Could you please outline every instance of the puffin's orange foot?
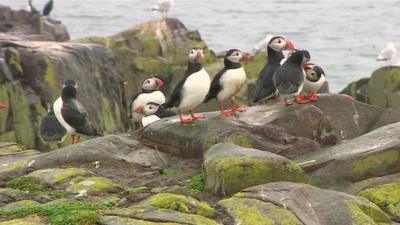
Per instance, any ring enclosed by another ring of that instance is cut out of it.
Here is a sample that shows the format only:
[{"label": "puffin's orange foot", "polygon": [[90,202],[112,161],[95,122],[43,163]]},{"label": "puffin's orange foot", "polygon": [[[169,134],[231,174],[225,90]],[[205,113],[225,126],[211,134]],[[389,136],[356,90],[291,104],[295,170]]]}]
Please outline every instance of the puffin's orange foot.
[{"label": "puffin's orange foot", "polygon": [[180,123],[183,124],[189,124],[193,122],[195,120],[191,119],[180,119]]},{"label": "puffin's orange foot", "polygon": [[292,101],[288,99],[284,99],[285,106],[289,106],[294,104],[293,103]]},{"label": "puffin's orange foot", "polygon": [[303,96],[296,96],[295,99],[296,103],[300,104],[304,104],[308,102],[305,100],[304,100]]},{"label": "puffin's orange foot", "polygon": [[232,111],[227,111],[223,110],[225,111],[221,111],[221,115],[227,117],[233,116],[232,115]]},{"label": "puffin's orange foot", "polygon": [[313,101],[317,101],[318,100],[318,96],[313,92],[309,94],[308,99],[308,100]]}]

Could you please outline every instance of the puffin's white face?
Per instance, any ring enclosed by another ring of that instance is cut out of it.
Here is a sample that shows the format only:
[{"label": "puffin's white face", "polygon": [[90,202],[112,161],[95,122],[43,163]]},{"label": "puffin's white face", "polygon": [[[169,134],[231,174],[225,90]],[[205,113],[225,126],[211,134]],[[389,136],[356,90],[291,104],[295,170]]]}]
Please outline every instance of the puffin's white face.
[{"label": "puffin's white face", "polygon": [[323,70],[318,68],[314,65],[307,65],[307,69],[305,70],[306,74],[307,81],[308,80],[312,82],[317,82],[321,77],[322,76],[326,76],[323,74]]},{"label": "puffin's white face", "polygon": [[150,91],[156,90],[160,88],[164,83],[161,79],[154,77],[147,79],[143,82],[142,87],[143,90]]},{"label": "puffin's white face", "polygon": [[159,105],[151,103],[148,103],[143,109],[142,111],[145,116],[154,115],[152,114],[156,113],[159,108]]},{"label": "puffin's white face", "polygon": [[285,39],[281,37],[278,37],[271,40],[268,46],[274,50],[274,51],[279,52],[280,52],[284,50],[294,50],[294,46],[293,45],[290,41],[286,40]]},{"label": "puffin's white face", "polygon": [[203,49],[198,49],[194,48],[190,50],[188,57],[189,61],[193,63],[200,63],[204,57]]},{"label": "puffin's white face", "polygon": [[225,57],[230,61],[235,63],[239,63],[240,61],[243,57],[243,53],[241,51],[237,50],[235,51],[234,51],[228,56]]}]

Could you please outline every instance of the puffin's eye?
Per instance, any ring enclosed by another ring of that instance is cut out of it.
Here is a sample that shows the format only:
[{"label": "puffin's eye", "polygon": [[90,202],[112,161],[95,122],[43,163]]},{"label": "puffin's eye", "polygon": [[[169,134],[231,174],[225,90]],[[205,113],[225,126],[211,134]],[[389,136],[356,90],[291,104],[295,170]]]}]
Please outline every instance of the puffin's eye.
[{"label": "puffin's eye", "polygon": [[282,41],[281,39],[278,39],[278,40],[279,45]]}]

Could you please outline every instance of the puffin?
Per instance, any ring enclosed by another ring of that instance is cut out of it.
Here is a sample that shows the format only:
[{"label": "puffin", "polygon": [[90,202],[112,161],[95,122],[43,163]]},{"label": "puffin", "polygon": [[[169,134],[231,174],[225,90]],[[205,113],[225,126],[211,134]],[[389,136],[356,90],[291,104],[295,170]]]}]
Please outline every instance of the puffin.
[{"label": "puffin", "polygon": [[150,124],[158,120],[160,120],[160,118],[157,114],[157,113],[160,109],[160,104],[153,102],[149,102],[145,104],[147,105],[139,105],[135,110],[136,113],[140,113],[142,115],[141,122],[142,126],[145,127]]},{"label": "puffin", "polygon": [[78,86],[76,81],[72,80],[68,80],[64,82],[61,95],[53,104],[53,110],[56,117],[59,123],[67,130],[67,134],[72,135],[72,144],[79,143],[80,134],[90,136],[101,136],[100,132],[93,126],[92,122],[88,119],[88,115],[85,109],[80,102],[76,99],[77,91]]},{"label": "puffin", "polygon": [[[209,75],[203,67],[201,63],[204,57],[203,49],[197,48],[192,48],[188,55],[188,66],[186,72],[182,78],[175,87],[170,98],[168,102],[164,104],[163,108],[168,108],[177,107],[179,111],[179,116],[181,124],[186,124],[194,122],[200,118],[193,113],[193,109],[202,103],[206,97],[209,91],[211,82]],[[190,112],[191,118],[185,119],[182,114],[184,112]]]},{"label": "puffin", "polygon": [[7,109],[8,108],[7,104],[4,103],[0,103],[0,110],[5,109]]},{"label": "puffin", "polygon": [[308,97],[307,97],[309,101],[316,101],[318,100],[318,96],[316,94],[326,81],[326,78],[324,70],[319,66],[312,63],[306,63],[303,67],[305,71],[306,75],[306,77],[303,88],[302,93],[303,95],[308,94]]},{"label": "puffin", "polygon": [[39,126],[39,136],[44,143],[51,142],[57,142],[59,148],[61,147],[61,143],[64,142],[64,141],[67,136],[67,131],[61,124],[58,120],[53,110],[53,106],[51,105],[48,109],[48,113],[42,120]]},{"label": "puffin", "polygon": [[288,50],[294,50],[294,44],[290,41],[280,36],[273,36],[269,42],[267,49],[268,59],[267,63],[261,71],[257,80],[256,85],[255,97],[253,98],[253,102],[256,102],[262,99],[266,99],[267,100],[273,98],[277,93],[276,89],[273,82],[273,76],[277,68],[281,66],[280,62],[284,59],[284,55],[281,51]]},{"label": "puffin", "polygon": [[130,114],[129,118],[130,118],[135,122],[141,124],[142,118],[142,114],[140,113],[135,112],[136,108],[141,105],[145,105],[149,102],[154,102],[161,105],[165,103],[166,102],[165,95],[160,90],[160,88],[164,85],[164,81],[158,77],[157,76],[153,76],[153,77],[147,79],[143,82],[142,87],[142,91],[133,96],[129,104]]},{"label": "puffin", "polygon": [[[204,101],[207,102],[215,97],[220,103],[221,115],[226,116],[231,116],[235,112],[243,112],[244,110],[237,107],[235,100],[235,96],[240,90],[245,83],[246,79],[246,74],[243,68],[240,63],[241,60],[250,60],[250,54],[246,53],[242,53],[240,50],[232,49],[227,51],[224,58],[224,68],[217,73],[214,77],[211,83],[210,89]],[[224,111],[224,101],[229,98],[231,102],[231,111]]]},{"label": "puffin", "polygon": [[277,68],[273,76],[273,82],[275,87],[279,93],[280,96],[283,97],[286,106],[293,104],[290,99],[293,95],[295,97],[295,101],[300,104],[307,103],[300,94],[302,90],[305,80],[305,72],[303,68],[305,61],[304,52],[299,50],[292,53],[281,67]]},{"label": "puffin", "polygon": [[49,0],[46,4],[44,8],[43,9],[42,16],[49,16],[53,8],[53,0]]}]

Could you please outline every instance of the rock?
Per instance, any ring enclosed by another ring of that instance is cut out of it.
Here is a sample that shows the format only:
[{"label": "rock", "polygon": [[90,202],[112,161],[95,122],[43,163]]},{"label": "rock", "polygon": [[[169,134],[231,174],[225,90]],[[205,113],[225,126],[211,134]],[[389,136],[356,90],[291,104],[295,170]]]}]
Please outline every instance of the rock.
[{"label": "rock", "polygon": [[400,174],[391,174],[393,175],[388,175],[379,177],[375,177],[364,180],[354,183],[353,183],[346,189],[345,190],[346,193],[356,194],[366,189],[371,188],[382,185],[400,182]]},{"label": "rock", "polygon": [[84,105],[87,110],[89,119],[95,123],[98,128],[106,133],[112,133],[126,130],[127,115],[125,97],[123,89],[123,81],[122,72],[114,56],[105,48],[98,45],[46,42],[0,41],[1,50],[0,56],[0,99],[10,107],[7,111],[2,111],[0,118],[0,140],[13,141],[30,148],[42,150],[46,148],[39,138],[37,132],[41,120],[47,113],[47,108],[49,104],[59,97],[63,82],[68,79],[78,80],[79,85],[78,98]]},{"label": "rock", "polygon": [[35,171],[29,174],[29,176],[36,177],[40,178],[42,180],[48,184],[48,185],[53,186],[61,183],[65,183],[76,177],[84,177],[91,176],[95,175],[91,172],[81,168],[67,168],[65,169],[55,168],[53,169],[44,169]]},{"label": "rock", "polygon": [[127,218],[131,218],[135,219],[161,223],[174,223],[192,225],[216,225],[219,224],[215,221],[199,215],[193,214],[189,214],[183,213],[169,209],[160,209],[156,207],[150,206],[144,207],[136,206],[132,206],[132,207],[120,209],[116,209],[105,213],[106,215],[123,217]]},{"label": "rock", "polygon": [[377,186],[372,188],[368,188],[358,193],[358,195],[366,198],[377,205],[391,216],[394,221],[400,222],[400,181],[395,183],[391,183]]},{"label": "rock", "polygon": [[319,101],[315,103],[287,107],[277,104],[272,104],[248,107],[244,113],[238,113],[232,118],[221,118],[218,112],[205,113],[206,118],[189,125],[180,124],[178,117],[165,118],[146,127],[140,134],[140,139],[158,146],[160,150],[183,157],[201,158],[206,150],[216,143],[225,141],[245,147],[250,147],[278,154],[292,159],[309,152],[314,151],[319,148],[333,145],[339,143],[343,140],[352,139],[377,128],[400,120],[400,113],[350,100],[343,95],[331,94],[322,94]]},{"label": "rock", "polygon": [[396,110],[400,110],[399,93],[398,93],[400,86],[400,66],[387,66],[374,71],[368,83],[368,103],[376,105],[383,107],[391,108]]},{"label": "rock", "polygon": [[311,183],[318,186],[339,189],[339,190],[346,189],[349,184],[369,178],[373,177],[386,175],[396,172],[400,169],[400,155],[399,151],[400,147],[400,123],[395,123],[377,129],[359,137],[338,145],[321,150],[317,152],[305,155],[295,160],[296,163],[300,164],[310,177]]},{"label": "rock", "polygon": [[66,28],[61,22],[47,17],[43,17],[39,14],[29,12],[25,10],[21,10],[15,11],[8,7],[0,5],[0,15],[3,15],[0,19],[0,32],[18,36],[24,39],[29,39],[33,35],[39,35],[52,40],[57,41],[69,41],[69,36],[68,32]]},{"label": "rock", "polygon": [[28,200],[37,200],[32,194],[14,189],[8,188],[0,188],[0,207],[2,207],[10,203],[19,201]]},{"label": "rock", "polygon": [[191,197],[187,196],[167,193],[161,193],[152,196],[138,204],[141,206],[153,206],[162,209],[169,209],[177,211],[183,213],[192,214],[196,214],[211,218],[214,216],[215,212],[213,208],[209,206],[206,202],[201,202]]},{"label": "rock", "polygon": [[307,178],[304,174],[300,167],[284,157],[271,153],[254,149],[240,147],[229,143],[219,143],[210,148],[204,155],[205,161],[204,160],[203,170],[206,184],[215,194],[224,195],[230,195],[239,191],[244,188],[266,183],[280,181],[307,182]]},{"label": "rock", "polygon": [[25,151],[24,147],[23,146],[16,143],[6,142],[0,142],[0,156],[4,156],[13,154],[17,154]]},{"label": "rock", "polygon": [[46,223],[39,221],[41,220],[36,221],[31,218],[26,218],[22,219],[16,219],[8,221],[2,222],[0,222],[0,225],[43,225]]},{"label": "rock", "polygon": [[340,93],[341,94],[346,94],[351,96],[356,100],[361,102],[368,103],[368,83],[370,79],[371,78],[362,78],[352,83],[351,83],[343,89]]},{"label": "rock", "polygon": [[[102,137],[96,138],[77,144],[73,145],[50,152],[23,158],[9,164],[3,165],[0,157],[0,184],[22,175],[27,174],[36,170],[49,169],[57,168],[61,166],[82,165],[96,169],[97,173],[118,178],[122,176],[133,176],[126,174],[130,171],[125,168],[130,168],[130,170],[141,170],[157,168],[158,169],[163,167],[167,161],[165,155],[154,150],[144,146],[137,141],[130,139],[123,135],[110,135]],[[42,177],[45,181],[51,183],[56,182],[56,183],[75,175],[85,173],[84,171],[75,169],[57,170],[33,172],[34,176]],[[145,168],[142,167],[144,162]],[[142,162],[138,162],[139,158]],[[155,154],[158,158],[154,157]]]},{"label": "rock", "polygon": [[107,193],[117,193],[121,192],[126,189],[122,186],[122,185],[114,183],[109,179],[101,177],[89,177],[75,183],[75,182],[66,190],[69,192],[80,195],[80,196],[93,195],[99,195]]},{"label": "rock", "polygon": [[302,225],[303,223],[291,212],[283,207],[277,206],[271,203],[255,199],[239,198],[232,197],[234,198],[225,199],[217,203],[222,206],[229,214],[234,220],[235,224],[271,224],[294,225]]},{"label": "rock", "polygon": [[[100,222],[101,225],[157,225],[161,223],[134,219],[120,217],[110,216],[106,216],[105,218],[104,216]],[[162,225],[180,225],[177,223],[162,223]]]},{"label": "rock", "polygon": [[[223,201],[219,203],[230,210],[236,221],[244,217],[239,214],[244,211],[248,211],[252,209],[251,201],[246,203],[245,205],[241,204],[242,210],[235,210],[236,213],[233,212],[228,203],[233,203],[240,204],[237,199],[245,199],[258,200],[267,203],[271,203],[283,213],[288,214],[284,209],[291,211],[302,224],[311,225],[330,225],[353,224],[391,224],[390,218],[374,204],[363,197],[355,196],[335,191],[322,189],[305,184],[284,182],[276,182],[252,187],[243,190],[233,196],[227,204]],[[287,224],[294,224],[299,223],[294,217],[288,217],[293,219],[292,223]],[[265,216],[274,221],[279,218],[272,216]],[[263,207],[258,210],[262,210],[269,205]],[[257,215],[257,211],[251,211]],[[260,218],[256,216],[255,220]]]},{"label": "rock", "polygon": [[34,206],[39,205],[41,204],[35,201],[29,200],[22,200],[20,201],[14,202],[2,207],[0,207],[0,211],[10,211],[25,208]]}]

